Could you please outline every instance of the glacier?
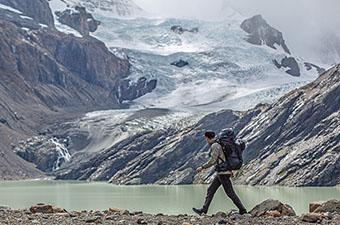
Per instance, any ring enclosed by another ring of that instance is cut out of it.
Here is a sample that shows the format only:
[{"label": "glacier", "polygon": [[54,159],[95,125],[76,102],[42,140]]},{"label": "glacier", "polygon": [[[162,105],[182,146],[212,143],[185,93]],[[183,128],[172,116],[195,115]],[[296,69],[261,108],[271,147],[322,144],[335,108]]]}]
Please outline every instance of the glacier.
[{"label": "glacier", "polygon": [[[157,87],[152,92],[132,101],[127,101],[128,109],[100,111],[89,113],[78,120],[71,123],[68,133],[86,133],[87,144],[80,151],[94,153],[105,150],[131,136],[154,130],[171,129],[180,130],[184,127],[192,125],[205,115],[225,109],[242,110],[247,110],[261,103],[271,103],[275,101],[286,93],[311,81],[318,77],[318,73],[314,69],[307,71],[305,67],[303,58],[287,54],[280,45],[274,49],[264,45],[253,45],[246,41],[247,34],[239,27],[246,18],[230,7],[223,7],[224,13],[221,20],[211,21],[194,19],[164,18],[146,13],[131,1],[106,0],[98,2],[91,0],[51,0],[50,5],[53,12],[60,11],[75,5],[85,6],[101,24],[97,30],[90,35],[104,42],[113,54],[121,58],[128,58],[132,65],[131,73],[128,79],[135,81],[142,77],[149,79],[157,79]],[[293,56],[297,61],[301,70],[301,74],[298,78],[287,74],[284,68],[279,69],[274,65],[273,60],[280,60],[286,56]],[[170,30],[175,24],[187,29],[199,28],[197,33],[186,32],[179,34]],[[190,65],[179,68],[170,64],[179,60],[185,60]],[[57,26],[59,30],[68,33],[75,33],[64,27]],[[118,12],[117,4],[126,10],[123,14]]]}]

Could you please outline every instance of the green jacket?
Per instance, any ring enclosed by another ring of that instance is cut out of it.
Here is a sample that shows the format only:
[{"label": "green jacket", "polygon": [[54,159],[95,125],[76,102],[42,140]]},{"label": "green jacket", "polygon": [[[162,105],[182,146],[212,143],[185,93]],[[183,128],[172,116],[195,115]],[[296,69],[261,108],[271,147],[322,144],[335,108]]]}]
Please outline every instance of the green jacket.
[{"label": "green jacket", "polygon": [[[226,159],[225,155],[220,144],[215,142],[211,145],[210,150],[211,153],[210,160],[201,167],[204,169],[206,169],[216,165],[222,162],[221,160],[221,158],[224,162]],[[218,172],[218,174],[231,174],[231,171],[226,171],[224,172]]]}]

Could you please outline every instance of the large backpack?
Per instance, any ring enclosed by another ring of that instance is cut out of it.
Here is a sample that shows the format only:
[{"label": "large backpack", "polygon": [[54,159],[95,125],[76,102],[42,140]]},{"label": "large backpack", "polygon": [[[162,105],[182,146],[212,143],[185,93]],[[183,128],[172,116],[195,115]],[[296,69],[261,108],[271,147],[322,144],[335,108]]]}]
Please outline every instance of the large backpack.
[{"label": "large backpack", "polygon": [[226,160],[225,161],[220,158],[219,158],[222,162],[216,165],[216,171],[221,172],[233,170],[238,170],[242,167],[243,163],[243,159],[242,154],[246,147],[246,145],[244,141],[236,138],[234,131],[230,128],[229,128],[222,130],[218,137],[217,142],[218,143],[222,146],[222,149],[225,155]]}]

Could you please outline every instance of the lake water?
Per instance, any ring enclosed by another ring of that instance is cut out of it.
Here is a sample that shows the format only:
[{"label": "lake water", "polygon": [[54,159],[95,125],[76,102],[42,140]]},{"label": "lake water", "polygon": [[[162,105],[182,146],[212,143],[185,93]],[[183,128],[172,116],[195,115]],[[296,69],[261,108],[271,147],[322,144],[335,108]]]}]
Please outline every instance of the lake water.
[{"label": "lake water", "polygon": [[[131,211],[142,211],[147,213],[182,214],[192,214],[191,207],[200,207],[203,203],[207,187],[206,185],[161,186],[155,185],[133,186],[118,186],[105,183],[92,182],[90,183],[85,182],[43,181],[0,181],[0,206],[5,205],[14,208],[27,208],[33,205],[41,202],[56,205],[64,208],[68,210],[104,210],[111,207],[116,208],[127,209]],[[292,206],[298,214],[307,212],[309,202],[333,199],[340,199],[340,187],[325,187],[319,188],[305,187],[301,188],[283,187],[267,187],[235,186],[236,191],[248,210],[257,204],[269,198],[277,199]],[[227,211],[235,207],[220,188],[214,199],[209,214],[221,211]]]}]

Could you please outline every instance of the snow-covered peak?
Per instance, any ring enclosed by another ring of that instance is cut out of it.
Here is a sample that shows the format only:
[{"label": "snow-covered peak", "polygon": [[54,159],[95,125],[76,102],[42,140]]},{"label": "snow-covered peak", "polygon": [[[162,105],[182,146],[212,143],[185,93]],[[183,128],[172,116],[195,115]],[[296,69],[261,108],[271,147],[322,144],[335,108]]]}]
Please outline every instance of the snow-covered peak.
[{"label": "snow-covered peak", "polygon": [[99,0],[101,1],[95,0],[64,0],[72,6],[73,5],[78,5],[83,6],[90,12],[94,14],[96,14],[107,17],[138,17],[143,15],[145,11],[131,0]]}]

